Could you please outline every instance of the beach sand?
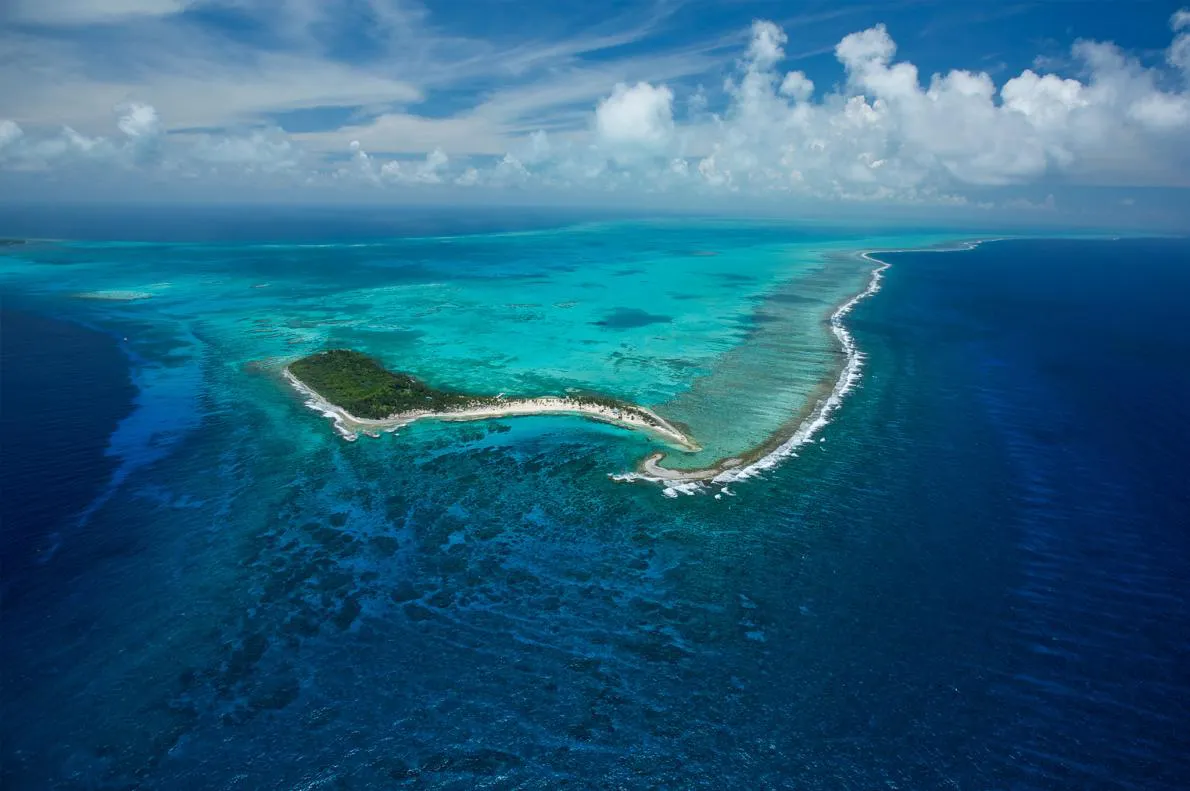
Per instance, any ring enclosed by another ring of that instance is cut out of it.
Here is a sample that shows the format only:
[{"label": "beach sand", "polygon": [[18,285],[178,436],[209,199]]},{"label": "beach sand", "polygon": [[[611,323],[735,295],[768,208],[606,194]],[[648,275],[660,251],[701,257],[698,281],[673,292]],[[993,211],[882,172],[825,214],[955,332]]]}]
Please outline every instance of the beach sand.
[{"label": "beach sand", "polygon": [[369,419],[357,417],[325,399],[295,376],[289,369],[285,367],[283,374],[286,380],[306,398],[306,405],[332,419],[337,432],[351,442],[361,433],[374,436],[378,431],[391,431],[417,420],[430,419],[453,421],[469,421],[521,416],[560,414],[577,415],[627,428],[649,432],[684,451],[698,451],[700,446],[678,428],[646,408],[634,405],[622,409],[565,398],[549,396],[530,398],[508,399],[502,403],[445,412],[415,411],[395,414],[383,419]]},{"label": "beach sand", "polygon": [[[879,291],[883,274],[889,265],[876,256],[904,250],[867,250],[854,253],[875,265],[865,287],[835,308],[827,321],[841,348],[840,366],[829,381],[824,381],[818,397],[784,428],[750,451],[699,469],[673,469],[662,466],[666,454],[657,452],[640,461],[636,471],[610,476],[619,481],[650,481],[664,484],[670,497],[678,492],[692,493],[705,483],[726,484],[746,479],[768,470],[812,440],[859,381],[864,358],[843,321],[858,303]],[[306,405],[333,420],[336,431],[351,442],[361,433],[376,437],[378,431],[391,431],[419,419],[466,421],[521,416],[557,414],[577,415],[651,433],[683,451],[698,451],[701,447],[683,431],[650,410],[634,405],[622,409],[552,396],[508,400],[504,403],[446,412],[408,412],[377,420],[357,417],[322,398],[285,368],[284,376],[306,399]],[[954,242],[924,249],[939,252],[971,249],[990,239]]]}]

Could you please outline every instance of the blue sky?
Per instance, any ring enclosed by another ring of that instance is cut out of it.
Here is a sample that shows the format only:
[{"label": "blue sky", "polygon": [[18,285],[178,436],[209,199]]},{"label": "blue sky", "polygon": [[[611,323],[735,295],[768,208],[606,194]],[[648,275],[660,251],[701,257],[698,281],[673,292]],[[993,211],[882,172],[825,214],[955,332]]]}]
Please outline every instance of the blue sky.
[{"label": "blue sky", "polygon": [[643,0],[596,3],[567,0],[0,0],[0,184],[11,199],[267,199],[379,202],[542,200],[710,208],[748,204],[790,207],[826,202],[1054,216],[1098,206],[1137,216],[1180,202],[1190,179],[1190,16],[1177,2],[749,2],[745,0]]}]

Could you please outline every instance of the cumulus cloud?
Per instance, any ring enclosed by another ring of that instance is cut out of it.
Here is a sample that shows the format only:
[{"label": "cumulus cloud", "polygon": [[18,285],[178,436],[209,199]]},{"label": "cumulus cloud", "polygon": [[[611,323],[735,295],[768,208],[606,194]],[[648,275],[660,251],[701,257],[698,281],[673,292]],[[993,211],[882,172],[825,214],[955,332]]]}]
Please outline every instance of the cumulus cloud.
[{"label": "cumulus cloud", "polygon": [[806,101],[812,96],[814,89],[814,84],[803,72],[794,71],[788,73],[782,81],[779,91],[783,96],[787,96],[795,101]]},{"label": "cumulus cloud", "polygon": [[129,137],[138,140],[142,140],[154,138],[161,134],[162,130],[160,119],[155,108],[149,105],[141,103],[127,103],[116,108],[120,114],[116,124],[119,130]]},{"label": "cumulus cloud", "polygon": [[1177,34],[1167,52],[1167,60],[1174,67],[1180,69],[1186,82],[1190,82],[1190,10],[1182,9],[1177,12],[1171,17],[1170,24],[1173,31]]},{"label": "cumulus cloud", "polygon": [[[1170,91],[1168,75],[1145,67],[1110,43],[1077,41],[1071,53],[1082,68],[1081,79],[1027,70],[999,85],[987,73],[956,70],[923,78],[913,63],[897,60],[897,45],[883,24],[845,36],[834,49],[845,78],[838,89],[813,102],[814,84],[800,72],[780,73],[787,36],[772,22],[758,21],[734,76],[726,82],[729,105],[708,124],[666,129],[650,137],[659,144],[685,138],[700,141],[705,152],[688,172],[694,184],[716,189],[783,191],[848,198],[946,200],[967,188],[1027,184],[1055,176],[1090,183],[1190,183],[1190,85]],[[1170,22],[1177,36],[1166,54],[1169,64],[1181,68],[1190,58],[1190,14],[1180,11]],[[658,151],[652,172],[644,167],[643,177],[656,179],[673,151]],[[599,109],[626,93],[621,85]]]},{"label": "cumulus cloud", "polygon": [[86,136],[67,126],[52,132],[30,136],[13,121],[0,121],[0,165],[12,170],[45,170],[71,163],[112,160],[120,150],[105,138]]},{"label": "cumulus cloud", "polygon": [[[1112,45],[1080,42],[1072,51],[1090,75],[1086,82],[1027,70],[998,87],[988,74],[959,70],[933,75],[925,85],[913,63],[895,61],[897,46],[881,24],[843,38],[835,52],[846,74],[845,90],[797,118],[790,108],[785,136],[792,159],[803,162],[836,154],[866,167],[835,168],[841,179],[857,183],[869,182],[908,190],[927,183],[942,187],[1019,184],[1055,173],[1091,177],[1119,156],[1121,142],[1142,158],[1150,147],[1173,143],[1172,136],[1184,136],[1187,130],[1186,95],[1160,91],[1156,72],[1143,68]],[[848,136],[830,134],[846,128]]]},{"label": "cumulus cloud", "polygon": [[[1111,43],[1079,41],[1070,48],[1074,71],[1062,73],[1036,66],[999,81],[983,71],[956,70],[928,75],[898,56],[897,44],[884,24],[845,35],[833,49],[842,78],[823,91],[802,72],[783,69],[788,35],[774,22],[755,21],[748,44],[723,83],[726,102],[712,109],[702,88],[681,97],[660,81],[617,82],[591,109],[581,131],[523,133],[510,145],[494,132],[485,138],[484,157],[454,155],[466,135],[491,126],[479,112],[439,120],[390,114],[360,132],[346,154],[329,161],[306,153],[299,142],[277,129],[252,129],[236,134],[168,135],[165,120],[148,104],[126,103],[116,109],[119,138],[90,138],[67,127],[50,132],[0,121],[0,164],[27,169],[82,159],[113,161],[127,167],[216,168],[275,173],[305,167],[315,178],[402,188],[441,184],[466,187],[534,185],[553,189],[679,191],[683,194],[783,194],[865,201],[891,200],[962,204],[966,194],[997,187],[1049,183],[1190,186],[1190,11],[1180,11],[1168,21],[1173,37],[1160,66],[1149,67]],[[1049,211],[1056,203],[1000,202],[1001,207]],[[688,110],[680,121],[675,115],[675,102]]]},{"label": "cumulus cloud", "polygon": [[752,36],[747,52],[747,62],[758,69],[770,69],[785,57],[783,48],[788,39],[783,30],[771,21],[758,20],[753,23]]},{"label": "cumulus cloud", "polygon": [[181,153],[184,164],[209,166],[219,169],[234,169],[241,172],[277,173],[295,168],[302,158],[302,154],[283,131],[275,128],[249,130],[238,134],[206,134],[198,137],[190,148]]},{"label": "cumulus cloud", "polygon": [[279,172],[295,168],[305,156],[279,128],[262,128],[233,132],[180,135],[172,145],[166,145],[167,138],[161,117],[153,106],[142,103],[125,103],[115,108],[115,126],[121,136],[85,136],[70,127],[30,134],[12,121],[0,121],[0,167],[16,170],[69,169],[73,167],[98,165],[128,170],[156,168],[175,174],[195,176],[205,174],[242,175]]},{"label": "cumulus cloud", "polygon": [[[450,159],[442,149],[437,148],[430,152],[421,160],[381,160],[369,154],[358,141],[352,141],[350,145],[351,157],[350,165],[337,171],[338,178],[360,175],[367,181],[377,185],[394,184],[440,184],[451,179],[449,171]],[[459,176],[454,178],[455,183],[478,183],[480,173],[476,170],[475,175],[461,182]]]},{"label": "cumulus cloud", "polygon": [[118,113],[117,128],[128,138],[128,152],[134,160],[144,162],[152,159],[160,154],[160,147],[163,130],[159,116],[155,108],[148,104],[129,102],[116,108]]},{"label": "cumulus cloud", "polygon": [[455,183],[460,186],[468,187],[477,185],[480,180],[480,175],[478,169],[474,167],[468,167],[463,173],[456,178]]},{"label": "cumulus cloud", "polygon": [[10,120],[0,121],[0,152],[2,152],[7,148],[16,144],[19,139],[23,136],[23,131],[19,125]]},{"label": "cumulus cloud", "polygon": [[611,95],[599,102],[595,110],[594,127],[599,143],[619,152],[656,151],[664,148],[672,136],[674,127],[672,90],[665,86],[654,86],[644,81],[632,86],[621,83],[616,85]]},{"label": "cumulus cloud", "polygon": [[380,168],[379,174],[382,179],[398,183],[405,183],[438,184],[443,182],[449,163],[449,157],[440,149],[435,149],[426,155],[425,159],[419,162],[402,162],[394,160],[383,164]]}]

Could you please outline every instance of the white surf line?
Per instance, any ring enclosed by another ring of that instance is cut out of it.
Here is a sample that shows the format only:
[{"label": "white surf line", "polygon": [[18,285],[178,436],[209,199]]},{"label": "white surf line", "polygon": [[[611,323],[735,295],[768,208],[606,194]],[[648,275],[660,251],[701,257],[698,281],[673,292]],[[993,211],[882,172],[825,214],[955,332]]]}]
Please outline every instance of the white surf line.
[{"label": "white surf line", "polygon": [[1001,239],[981,239],[957,242],[953,246],[860,251],[860,257],[876,265],[871,273],[867,287],[836,309],[829,320],[832,331],[846,355],[846,362],[830,393],[798,427],[792,435],[771,452],[747,465],[722,470],[708,479],[708,470],[694,470],[684,476],[682,470],[668,470],[672,475],[661,477],[638,473],[622,473],[609,476],[618,481],[645,481],[664,484],[663,494],[668,497],[703,492],[707,484],[724,484],[716,499],[725,494],[732,495],[726,485],[757,476],[775,467],[787,458],[797,456],[797,449],[811,441],[818,432],[830,422],[830,418],[861,379],[861,373],[865,358],[843,320],[860,302],[879,292],[885,271],[892,265],[874,256],[908,252],[948,252],[972,250],[981,244]]},{"label": "white surf line", "polygon": [[283,371],[283,375],[293,388],[305,397],[304,405],[313,410],[332,420],[334,430],[347,441],[356,441],[358,434],[347,427],[347,421],[354,421],[354,416],[327,401],[317,393],[302,382],[285,367]]}]

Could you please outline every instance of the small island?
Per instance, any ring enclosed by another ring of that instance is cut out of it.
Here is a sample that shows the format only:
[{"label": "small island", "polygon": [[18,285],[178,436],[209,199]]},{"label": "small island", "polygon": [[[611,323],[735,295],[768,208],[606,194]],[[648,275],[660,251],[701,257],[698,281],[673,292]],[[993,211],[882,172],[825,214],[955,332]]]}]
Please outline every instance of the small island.
[{"label": "small island", "polygon": [[481,396],[436,389],[408,374],[390,371],[373,358],[353,350],[335,349],[312,354],[290,363],[283,374],[293,387],[305,396],[307,405],[333,420],[335,428],[345,439],[355,440],[360,432],[374,435],[381,430],[390,431],[422,418],[465,421],[529,415],[572,414],[649,432],[684,450],[697,451],[700,447],[681,430],[646,408],[615,399],[596,395],[545,396],[529,398],[507,398],[503,396]]}]

